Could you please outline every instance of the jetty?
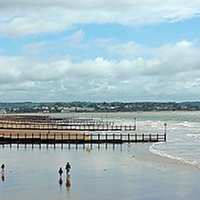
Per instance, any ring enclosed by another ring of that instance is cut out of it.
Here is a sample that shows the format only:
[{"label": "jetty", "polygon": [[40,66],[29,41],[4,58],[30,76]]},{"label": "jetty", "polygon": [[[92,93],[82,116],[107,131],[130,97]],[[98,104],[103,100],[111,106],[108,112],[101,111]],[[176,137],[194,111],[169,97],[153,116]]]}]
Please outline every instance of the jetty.
[{"label": "jetty", "polygon": [[146,134],[140,133],[136,133],[136,119],[134,118],[134,125],[117,125],[112,121],[105,121],[102,119],[62,118],[54,118],[47,116],[35,116],[17,115],[13,115],[9,116],[5,115],[0,117],[0,144],[14,143],[21,144],[56,144],[58,143],[62,144],[67,143],[83,144],[90,143],[110,143],[117,144],[139,142],[166,142],[166,124],[164,124],[164,133],[153,133]]}]

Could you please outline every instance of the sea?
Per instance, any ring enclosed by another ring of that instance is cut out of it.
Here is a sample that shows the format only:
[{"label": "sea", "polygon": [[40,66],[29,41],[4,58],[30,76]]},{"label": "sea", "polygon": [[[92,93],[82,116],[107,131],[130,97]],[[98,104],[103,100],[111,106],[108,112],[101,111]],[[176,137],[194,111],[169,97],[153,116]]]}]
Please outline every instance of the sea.
[{"label": "sea", "polygon": [[150,145],[149,151],[154,154],[176,160],[180,161],[187,164],[191,165],[200,169],[200,112],[196,111],[179,111],[169,112],[146,112],[124,113],[110,113],[98,114],[100,113],[92,114],[76,114],[76,117],[92,118],[99,119],[103,119],[104,121],[108,121],[113,122],[118,125],[134,125],[136,120],[136,130],[134,133],[142,134],[140,133],[149,134],[161,134],[166,132],[167,136],[167,141],[165,142],[154,143]]}]

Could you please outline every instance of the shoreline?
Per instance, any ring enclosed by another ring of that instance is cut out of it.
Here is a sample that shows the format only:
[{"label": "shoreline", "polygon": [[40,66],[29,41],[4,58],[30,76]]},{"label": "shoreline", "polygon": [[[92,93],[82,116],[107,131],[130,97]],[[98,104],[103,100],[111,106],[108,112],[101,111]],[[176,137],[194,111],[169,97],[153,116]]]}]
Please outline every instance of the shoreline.
[{"label": "shoreline", "polygon": [[159,164],[163,165],[176,166],[181,168],[181,170],[190,171],[194,171],[198,172],[200,169],[191,164],[180,161],[181,160],[174,159],[157,154],[150,151],[149,149],[153,144],[153,143],[151,144],[144,144],[144,149],[147,149],[142,152],[141,152],[136,156],[134,157],[138,160],[144,162],[150,162]]},{"label": "shoreline", "polygon": [[142,114],[163,113],[199,113],[200,115],[200,111],[198,110],[191,111],[189,110],[174,110],[176,111],[168,110],[162,110],[160,111],[130,111],[124,112],[126,111],[118,112],[64,112],[48,113],[39,112],[37,113],[10,113],[0,114],[1,116],[8,115],[31,115],[35,116],[40,115],[40,116],[42,115],[46,116],[45,115],[49,116],[54,115],[68,115],[66,114],[75,115],[82,115],[89,114],[87,115],[100,114],[131,114]]}]

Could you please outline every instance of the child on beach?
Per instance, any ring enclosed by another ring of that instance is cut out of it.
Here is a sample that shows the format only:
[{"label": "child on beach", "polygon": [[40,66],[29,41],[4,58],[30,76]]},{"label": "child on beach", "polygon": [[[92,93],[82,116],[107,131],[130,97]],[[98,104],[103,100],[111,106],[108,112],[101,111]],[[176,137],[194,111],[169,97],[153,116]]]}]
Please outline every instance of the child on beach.
[{"label": "child on beach", "polygon": [[62,167],[60,167],[58,172],[60,176],[61,179],[62,177],[63,172]]}]

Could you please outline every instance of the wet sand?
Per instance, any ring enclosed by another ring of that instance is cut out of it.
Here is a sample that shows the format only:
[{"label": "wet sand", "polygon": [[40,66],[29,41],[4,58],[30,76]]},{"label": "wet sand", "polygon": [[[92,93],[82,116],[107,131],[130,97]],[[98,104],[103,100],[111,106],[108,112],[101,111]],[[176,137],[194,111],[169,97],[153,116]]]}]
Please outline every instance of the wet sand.
[{"label": "wet sand", "polygon": [[[137,199],[198,199],[200,194],[199,190],[200,178],[200,171],[194,167],[166,158],[154,155],[148,151],[150,144],[112,145],[105,146],[89,145],[80,145],[40,145],[42,146],[34,145],[8,145],[0,146],[0,161],[6,164],[5,175],[5,180],[0,182],[0,193],[2,199],[11,200],[15,199],[26,200],[33,200],[37,199],[44,200],[61,200],[68,199],[81,200],[85,199],[89,200],[98,199],[124,199],[128,200]],[[59,183],[59,179],[58,170],[60,166],[64,168],[67,161],[70,161],[72,168],[70,176],[70,187],[66,187],[67,177],[64,172],[62,179],[62,184]]]}]

